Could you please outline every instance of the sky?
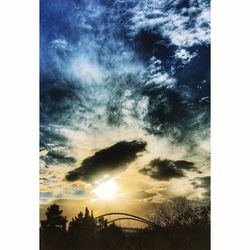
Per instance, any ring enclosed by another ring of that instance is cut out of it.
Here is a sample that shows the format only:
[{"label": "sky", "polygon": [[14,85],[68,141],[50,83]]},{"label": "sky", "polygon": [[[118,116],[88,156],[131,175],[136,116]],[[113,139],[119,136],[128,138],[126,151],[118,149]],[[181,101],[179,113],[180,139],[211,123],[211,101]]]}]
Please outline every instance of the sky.
[{"label": "sky", "polygon": [[42,217],[49,204],[58,203],[69,219],[87,206],[94,211],[94,216],[107,212],[126,212],[145,217],[153,212],[155,205],[167,203],[171,198],[181,196],[201,202],[208,202],[210,194],[210,2],[205,0],[125,0],[84,0],[40,0],[40,207]]}]

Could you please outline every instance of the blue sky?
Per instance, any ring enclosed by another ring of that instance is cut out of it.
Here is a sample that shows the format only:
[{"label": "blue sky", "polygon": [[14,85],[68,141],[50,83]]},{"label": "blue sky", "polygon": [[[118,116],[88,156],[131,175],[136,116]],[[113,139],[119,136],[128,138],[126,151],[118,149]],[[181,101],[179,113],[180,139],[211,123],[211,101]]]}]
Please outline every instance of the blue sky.
[{"label": "blue sky", "polygon": [[[78,208],[83,201],[97,208],[104,203],[107,208],[117,206],[121,200],[126,200],[125,207],[143,215],[149,213],[152,204],[166,202],[170,197],[181,196],[206,201],[209,187],[207,183],[210,170],[210,2],[205,0],[135,1],[62,1],[41,1],[40,30],[40,152],[41,206],[42,210],[50,203],[56,201],[65,206],[67,212],[74,206]],[[121,147],[125,154],[137,143],[142,142],[146,145],[145,150],[139,151],[129,160],[122,158],[114,163],[106,154],[122,141],[127,142],[128,147]],[[98,184],[114,178],[119,187],[116,199],[104,202],[98,199],[93,191]],[[72,171],[77,172],[78,180],[70,181],[65,177]],[[88,172],[93,178],[86,178],[86,164],[97,171]],[[194,168],[184,168],[190,164],[179,165],[179,161],[191,163]],[[107,162],[113,166],[112,171],[105,165]],[[106,156],[97,161],[100,154]]]}]

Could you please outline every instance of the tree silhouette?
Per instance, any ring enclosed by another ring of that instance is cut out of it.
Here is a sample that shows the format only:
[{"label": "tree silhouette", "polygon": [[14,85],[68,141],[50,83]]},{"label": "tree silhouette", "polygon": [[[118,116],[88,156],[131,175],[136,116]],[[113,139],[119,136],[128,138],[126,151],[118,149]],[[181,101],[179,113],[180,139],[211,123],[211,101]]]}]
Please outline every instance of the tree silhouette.
[{"label": "tree silhouette", "polygon": [[113,223],[109,225],[107,225],[107,220],[104,220],[102,216],[99,220],[101,220],[101,222],[98,233],[99,244],[98,245],[98,249],[107,250],[118,250],[123,249],[124,235],[121,229]]},{"label": "tree silhouette", "polygon": [[45,212],[47,219],[42,221],[41,222],[41,229],[40,227],[41,233],[41,249],[50,249],[48,250],[64,249],[64,247],[62,243],[62,239],[65,237],[66,233],[66,226],[67,220],[65,216],[62,216],[62,210],[60,210],[58,204],[54,204],[47,208],[46,214]]},{"label": "tree silhouette", "polygon": [[150,227],[129,232],[113,223],[109,225],[107,220],[101,217],[96,221],[93,215],[86,206],[84,213],[80,212],[68,223],[68,228],[66,227],[67,221],[66,217],[62,215],[62,211],[58,205],[54,204],[47,208],[46,215],[46,220],[41,220],[40,235],[40,250],[129,250],[136,249],[150,250],[154,249],[161,250],[210,250],[210,204],[206,205],[181,197],[173,199],[169,202],[156,208],[151,220],[155,223],[163,227],[157,228]]},{"label": "tree silhouette", "polygon": [[107,223],[109,222],[105,219],[103,218],[105,217],[100,217],[97,222],[97,226],[98,230],[102,230],[108,227]]},{"label": "tree silhouette", "polygon": [[63,211],[59,209],[59,206],[55,204],[54,204],[49,207],[48,208],[45,214],[46,214],[47,220],[41,221],[41,227],[44,229],[55,229],[59,231],[66,231],[66,225],[67,221],[66,217],[65,217],[61,215]]},{"label": "tree silhouette", "polygon": [[93,213],[89,214],[89,211],[87,207],[86,207],[85,211],[85,215],[83,217],[83,213],[81,212],[75,217],[70,221],[68,230],[69,236],[69,243],[70,249],[82,249],[83,247],[86,249],[94,249],[94,241],[96,233],[96,226],[95,221],[93,215]]}]

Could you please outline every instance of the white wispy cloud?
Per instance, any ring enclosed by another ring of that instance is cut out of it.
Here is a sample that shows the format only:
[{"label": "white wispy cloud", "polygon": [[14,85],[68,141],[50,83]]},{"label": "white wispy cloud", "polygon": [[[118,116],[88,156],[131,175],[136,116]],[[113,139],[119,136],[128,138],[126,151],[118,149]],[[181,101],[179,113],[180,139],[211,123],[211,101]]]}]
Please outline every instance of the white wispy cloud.
[{"label": "white wispy cloud", "polygon": [[157,30],[161,34],[163,38],[167,38],[171,40],[171,43],[177,46],[184,47],[188,47],[199,44],[206,44],[210,42],[210,10],[207,1],[201,1],[203,0],[195,1],[199,4],[194,5],[192,0],[190,3],[190,8],[175,9],[175,6],[180,2],[179,0],[173,1],[166,1],[168,2],[162,0],[158,1],[146,0],[148,1],[140,1],[136,7],[132,11],[133,15],[131,20],[133,24],[130,28],[132,33],[130,34],[135,35],[144,29]]}]

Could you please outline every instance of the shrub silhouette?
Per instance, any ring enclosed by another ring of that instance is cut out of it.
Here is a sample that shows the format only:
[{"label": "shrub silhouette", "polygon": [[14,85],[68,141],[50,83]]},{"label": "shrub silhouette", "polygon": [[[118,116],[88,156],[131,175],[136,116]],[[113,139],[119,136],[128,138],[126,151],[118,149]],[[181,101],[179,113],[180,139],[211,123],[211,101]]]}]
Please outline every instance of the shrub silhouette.
[{"label": "shrub silhouette", "polygon": [[191,200],[189,200],[183,197],[177,197],[172,199],[167,203],[157,207],[156,208],[153,216],[151,216],[151,220],[155,223],[165,228],[178,227],[192,226],[199,225],[210,225],[210,205],[202,205],[198,204]]}]

